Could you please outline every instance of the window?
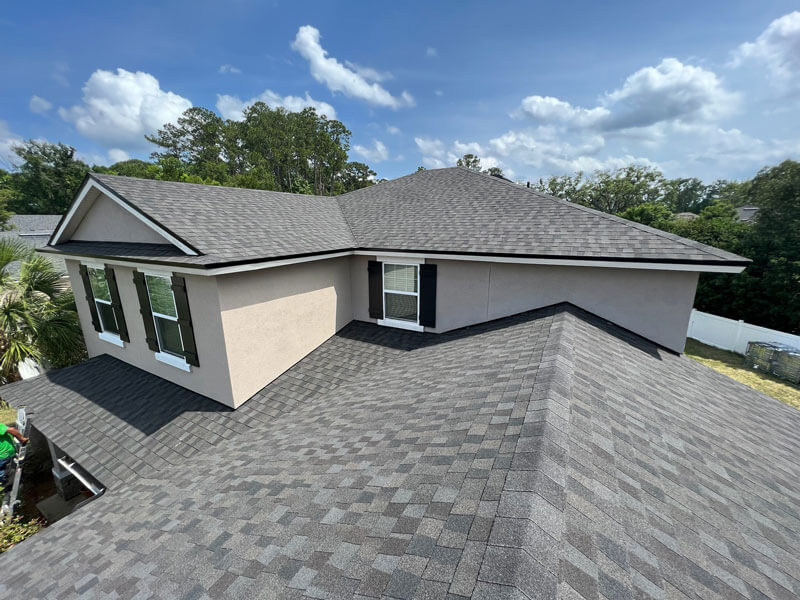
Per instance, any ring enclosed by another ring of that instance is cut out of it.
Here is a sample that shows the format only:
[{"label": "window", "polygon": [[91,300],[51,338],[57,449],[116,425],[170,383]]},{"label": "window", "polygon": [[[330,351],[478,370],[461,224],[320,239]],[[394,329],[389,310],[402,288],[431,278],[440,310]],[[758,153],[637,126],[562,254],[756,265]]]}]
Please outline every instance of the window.
[{"label": "window", "polygon": [[384,321],[388,324],[415,329],[419,328],[419,264],[399,264],[383,263],[383,283]]},{"label": "window", "polygon": [[176,305],[169,278],[165,276],[146,274],[145,279],[153,317],[159,347],[161,352],[177,358],[184,362],[184,349],[179,326]]},{"label": "window", "polygon": [[91,289],[103,333],[107,333],[119,336],[119,327],[113,310],[110,292],[104,269],[95,267],[88,267],[88,270]]}]

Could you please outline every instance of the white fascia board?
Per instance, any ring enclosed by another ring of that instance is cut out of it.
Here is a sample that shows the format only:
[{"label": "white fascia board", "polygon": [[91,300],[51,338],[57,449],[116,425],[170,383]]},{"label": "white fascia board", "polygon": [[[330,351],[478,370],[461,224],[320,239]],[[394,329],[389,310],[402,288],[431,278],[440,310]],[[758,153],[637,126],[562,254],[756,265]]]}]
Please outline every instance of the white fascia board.
[{"label": "white fascia board", "polygon": [[501,256],[442,254],[429,254],[394,252],[382,252],[355,250],[353,255],[378,256],[385,259],[406,257],[416,259],[469,261],[560,266],[595,267],[652,270],[729,273],[738,273],[744,270],[745,266],[707,265],[699,265],[664,263],[655,263],[603,260],[559,259]]},{"label": "white fascia board", "polygon": [[[571,259],[528,258],[524,257],[430,254],[391,252],[381,252],[356,250],[336,252],[297,258],[264,261],[253,263],[208,269],[200,268],[183,267],[178,264],[170,265],[151,264],[116,258],[88,259],[84,256],[58,253],[62,258],[83,261],[92,260],[101,261],[105,264],[123,266],[141,270],[164,271],[202,276],[213,276],[252,271],[348,256],[379,256],[386,262],[405,258],[410,263],[423,263],[427,260],[447,260],[561,266],[650,270],[723,273],[741,273],[745,266],[676,264],[668,263],[652,263],[617,261],[594,261]],[[47,255],[54,254],[42,252]]]},{"label": "white fascia board", "polygon": [[96,189],[101,193],[109,198],[122,208],[188,255],[196,256],[199,254],[180,240],[137,210],[121,199],[111,190],[90,177],[84,185],[78,196],[53,236],[53,244],[59,244],[70,222],[84,202],[87,195],[92,189]]}]

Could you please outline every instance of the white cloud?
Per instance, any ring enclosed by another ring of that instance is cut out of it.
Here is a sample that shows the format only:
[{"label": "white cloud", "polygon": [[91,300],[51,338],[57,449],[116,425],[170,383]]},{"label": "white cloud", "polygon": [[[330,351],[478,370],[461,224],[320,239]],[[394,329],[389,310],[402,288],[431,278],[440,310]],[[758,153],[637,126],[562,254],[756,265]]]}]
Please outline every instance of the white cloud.
[{"label": "white cloud", "polygon": [[731,66],[737,67],[747,62],[752,62],[766,67],[774,82],[782,86],[787,85],[797,86],[800,75],[800,11],[794,11],[771,22],[755,41],[743,43],[734,51]]},{"label": "white cloud", "polygon": [[374,105],[388,107],[394,109],[410,106],[414,106],[415,102],[412,96],[404,90],[399,96],[393,96],[376,81],[370,82],[364,75],[349,68],[333,57],[329,57],[327,52],[320,44],[320,31],[311,26],[306,25],[299,28],[296,37],[290,46],[309,62],[311,75],[319,82],[324,84],[333,92],[341,92],[347,96],[360,99]]},{"label": "white cloud", "polygon": [[430,46],[426,48],[426,57],[432,58],[438,56],[438,50],[434,47],[430,47]]},{"label": "white cloud", "polygon": [[83,87],[83,103],[69,108],[58,108],[59,115],[65,120],[74,124],[79,133],[111,148],[142,149],[148,147],[143,135],[153,133],[166,123],[175,121],[184,111],[192,106],[191,101],[175,93],[162,90],[158,81],[153,75],[143,72],[131,72],[118,68],[116,72],[102,70],[95,71]]},{"label": "white cloud", "polygon": [[394,135],[398,135],[402,132],[401,131],[398,127],[390,125],[388,125],[387,128],[387,132],[390,134]]},{"label": "white cloud", "polygon": [[601,105],[593,108],[576,107],[565,101],[553,97],[531,96],[524,98],[516,114],[530,117],[541,123],[559,123],[576,128],[594,128],[606,131],[616,131],[646,127],[665,122],[713,121],[729,115],[736,111],[740,102],[740,94],[726,90],[715,73],[699,67],[684,64],[673,58],[666,58],[656,66],[642,68],[628,77],[620,88],[604,95]]},{"label": "white cloud", "polygon": [[353,152],[370,162],[379,162],[387,160],[389,157],[389,152],[384,143],[378,140],[373,140],[373,147],[367,147],[360,145],[353,145]]},{"label": "white cloud", "polygon": [[422,155],[422,162],[424,166],[431,168],[440,168],[448,166],[453,166],[458,157],[451,152],[447,152],[444,144],[441,140],[434,138],[415,137],[414,140],[417,147]]},{"label": "white cloud", "polygon": [[111,164],[128,160],[131,156],[126,152],[118,148],[113,148],[108,151],[108,154]]},{"label": "white cloud", "polygon": [[242,73],[241,69],[234,66],[230,64],[224,64],[219,67],[218,72],[220,74],[240,74]]},{"label": "white cloud", "polygon": [[291,112],[299,112],[308,107],[314,107],[318,114],[326,116],[330,119],[336,119],[336,111],[329,103],[313,99],[306,91],[305,97],[293,96],[282,96],[271,90],[267,89],[261,94],[243,102],[239,97],[230,95],[217,95],[216,106],[223,118],[239,121],[243,119],[243,113],[246,108],[260,101],[272,108],[282,107]]},{"label": "white cloud", "polygon": [[605,129],[622,129],[646,126],[665,121],[711,121],[730,115],[737,109],[740,101],[740,93],[726,91],[716,74],[703,68],[684,64],[673,58],[667,58],[655,67],[645,67],[628,77],[621,88],[606,95],[606,105],[611,108],[611,113],[603,124]]},{"label": "white cloud", "polygon": [[0,120],[0,166],[6,169],[11,168],[16,157],[12,150],[12,147],[23,143],[23,139],[10,130],[6,121]]},{"label": "white cloud", "polygon": [[569,103],[550,96],[543,96],[533,95],[523,99],[519,110],[515,116],[528,116],[542,122],[561,122],[579,127],[588,127],[593,126],[609,116],[609,110],[603,107],[598,107],[591,109],[587,109],[573,106]]},{"label": "white cloud", "polygon": [[442,97],[444,94],[445,93],[441,90],[438,89],[434,91],[434,94],[439,97]]},{"label": "white cloud", "polygon": [[476,142],[462,143],[456,139],[453,144],[453,151],[460,156],[468,153],[473,154],[479,156],[484,152],[480,144]]},{"label": "white cloud", "polygon": [[345,65],[353,71],[354,71],[366,80],[369,81],[379,82],[395,78],[391,72],[380,72],[370,67],[365,67],[349,61],[345,60]]},{"label": "white cloud", "polygon": [[38,114],[45,113],[52,108],[52,103],[43,98],[33,94],[29,102],[29,109],[33,112]]}]

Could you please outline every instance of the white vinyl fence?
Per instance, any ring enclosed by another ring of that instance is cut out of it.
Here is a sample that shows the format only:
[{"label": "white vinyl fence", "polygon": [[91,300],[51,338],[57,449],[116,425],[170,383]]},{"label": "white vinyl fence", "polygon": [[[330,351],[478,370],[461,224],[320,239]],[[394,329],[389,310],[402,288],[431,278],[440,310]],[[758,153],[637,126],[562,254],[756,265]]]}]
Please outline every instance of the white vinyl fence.
[{"label": "white vinyl fence", "polygon": [[800,348],[800,336],[782,332],[714,315],[693,309],[691,314],[687,336],[709,345],[743,354],[745,353],[748,342],[754,341],[765,342],[776,342]]}]

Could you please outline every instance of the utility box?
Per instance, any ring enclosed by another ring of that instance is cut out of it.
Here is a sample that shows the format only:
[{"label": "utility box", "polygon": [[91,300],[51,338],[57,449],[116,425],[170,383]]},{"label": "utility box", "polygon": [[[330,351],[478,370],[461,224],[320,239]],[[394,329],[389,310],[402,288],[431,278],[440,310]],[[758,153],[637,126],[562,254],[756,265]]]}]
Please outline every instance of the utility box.
[{"label": "utility box", "polygon": [[800,349],[783,344],[768,342],[748,342],[745,358],[745,364],[750,367],[762,370],[793,383],[800,383]]}]

